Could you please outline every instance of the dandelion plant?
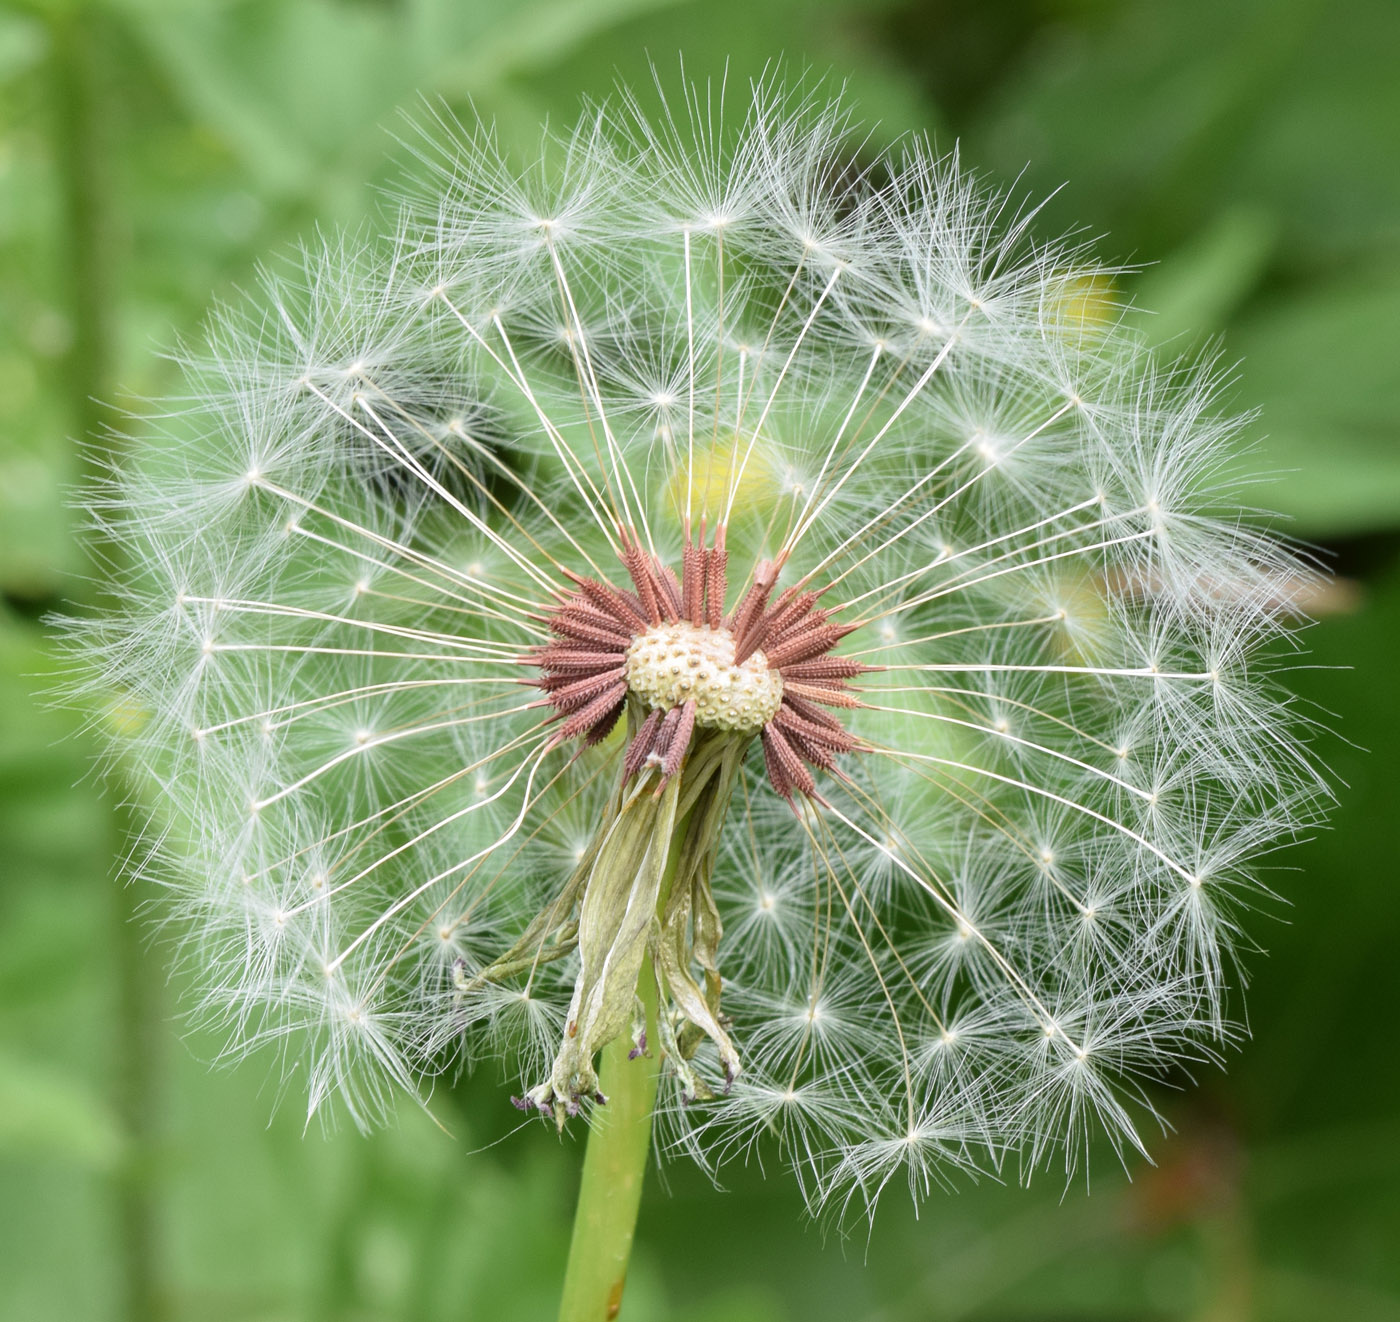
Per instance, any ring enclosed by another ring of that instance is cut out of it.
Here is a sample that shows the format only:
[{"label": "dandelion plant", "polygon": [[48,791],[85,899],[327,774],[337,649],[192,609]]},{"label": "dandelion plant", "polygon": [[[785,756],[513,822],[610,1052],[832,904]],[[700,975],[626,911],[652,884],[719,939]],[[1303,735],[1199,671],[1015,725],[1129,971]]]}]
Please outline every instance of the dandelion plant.
[{"label": "dandelion plant", "polygon": [[1127,1157],[1154,1116],[1152,1082],[1218,1057],[1236,1034],[1231,1002],[1258,859],[1313,821],[1324,795],[1291,705],[1267,674],[1307,568],[1242,509],[1220,475],[1241,427],[1218,410],[1215,369],[1160,361],[1127,328],[1105,268],[1033,232],[1034,212],[914,139],[877,156],[839,99],[764,82],[737,108],[716,89],[689,89],[650,116],[625,93],[512,166],[487,128],[434,119],[379,234],[318,238],[184,350],[185,397],[149,412],[140,443],[93,504],[129,566],[119,610],[73,629],[111,705],[116,758],[153,792],[158,840],[143,862],[231,1055],[270,1045],[313,1113],[335,1108],[369,1127],[398,1094],[427,1099],[435,1078],[500,1057],[518,1108],[554,1128],[591,1131],[563,1316],[614,1315],[649,1151],[715,1168],[758,1147],[787,1161],[812,1207],[867,1208],[893,1179],[921,1197],[952,1172],[1075,1168],[1097,1134]]}]

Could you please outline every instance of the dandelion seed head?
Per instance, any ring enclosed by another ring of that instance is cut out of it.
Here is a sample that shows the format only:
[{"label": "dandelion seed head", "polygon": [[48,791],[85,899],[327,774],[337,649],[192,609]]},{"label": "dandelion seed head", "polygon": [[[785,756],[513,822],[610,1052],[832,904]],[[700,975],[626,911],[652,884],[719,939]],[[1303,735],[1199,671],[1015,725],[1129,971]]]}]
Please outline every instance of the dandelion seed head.
[{"label": "dandelion seed head", "polygon": [[[1258,860],[1317,820],[1327,798],[1302,721],[1268,672],[1309,566],[1231,506],[1216,477],[1242,426],[1220,411],[1214,364],[1163,362],[1120,323],[1113,273],[1035,232],[1034,207],[990,189],[915,139],[867,170],[865,138],[841,100],[765,81],[744,98],[687,88],[653,112],[627,93],[514,163],[484,127],[434,121],[384,232],[311,241],[244,303],[214,311],[200,348],[185,352],[188,406],[160,411],[91,507],[132,564],[118,610],[69,628],[119,760],[159,807],[147,872],[163,884],[182,957],[234,1056],[268,1050],[306,1091],[309,1111],[375,1124],[401,1092],[425,1096],[437,1074],[502,1059],[526,1105],[562,1123],[596,1105],[596,1048],[635,1032],[635,980],[652,975],[663,1009],[647,1047],[664,1063],[658,1127],[663,1150],[713,1166],[775,1146],[814,1205],[864,1209],[896,1179],[920,1198],[956,1171],[1080,1163],[1095,1132],[1138,1151],[1154,1078],[1227,1048]],[[669,880],[648,841],[694,831]]]}]

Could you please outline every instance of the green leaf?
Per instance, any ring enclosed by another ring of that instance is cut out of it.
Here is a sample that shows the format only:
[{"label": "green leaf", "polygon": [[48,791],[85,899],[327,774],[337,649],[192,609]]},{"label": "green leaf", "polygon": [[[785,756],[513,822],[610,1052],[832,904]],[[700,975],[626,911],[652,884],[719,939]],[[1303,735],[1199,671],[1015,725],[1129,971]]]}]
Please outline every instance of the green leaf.
[{"label": "green leaf", "polygon": [[122,1158],[124,1142],[118,1120],[105,1103],[84,1083],[51,1066],[18,1056],[0,1047],[0,1157],[53,1157],[90,1169],[111,1170]]},{"label": "green leaf", "polygon": [[1224,212],[1214,222],[1157,265],[1148,268],[1131,283],[1135,309],[1134,320],[1152,343],[1163,344],[1185,337],[1205,336],[1218,331],[1258,285],[1273,248],[1277,231],[1269,212],[1241,205]]},{"label": "green leaf", "polygon": [[1351,275],[1324,283],[1306,294],[1264,302],[1228,337],[1228,350],[1242,359],[1240,397],[1260,405],[1264,441],[1243,467],[1280,474],[1261,495],[1261,502],[1294,518],[1298,530],[1310,536],[1329,536],[1400,527],[1400,373],[1396,367],[1396,346],[1400,344],[1400,266],[1389,266],[1372,275]]}]

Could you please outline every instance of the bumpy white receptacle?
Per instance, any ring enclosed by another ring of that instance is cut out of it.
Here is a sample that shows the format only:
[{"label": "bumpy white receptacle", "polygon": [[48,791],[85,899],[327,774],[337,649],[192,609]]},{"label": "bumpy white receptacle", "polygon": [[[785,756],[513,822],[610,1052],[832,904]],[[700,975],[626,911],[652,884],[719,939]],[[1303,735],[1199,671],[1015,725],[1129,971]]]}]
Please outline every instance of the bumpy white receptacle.
[{"label": "bumpy white receptacle", "polygon": [[779,672],[769,669],[764,653],[757,649],[736,666],[734,638],[730,631],[679,621],[660,624],[638,635],[627,652],[626,673],[628,687],[647,708],[669,709],[694,699],[697,726],[733,732],[755,733],[778,712],[784,687]]}]

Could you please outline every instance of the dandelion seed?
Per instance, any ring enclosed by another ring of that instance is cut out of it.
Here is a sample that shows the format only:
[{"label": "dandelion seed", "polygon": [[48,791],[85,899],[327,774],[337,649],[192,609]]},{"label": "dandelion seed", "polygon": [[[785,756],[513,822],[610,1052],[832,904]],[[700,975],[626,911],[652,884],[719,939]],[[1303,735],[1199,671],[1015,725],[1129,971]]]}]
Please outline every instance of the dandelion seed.
[{"label": "dandelion seed", "polygon": [[422,151],[428,172],[380,242],[336,238],[309,248],[249,306],[219,311],[187,365],[193,399],[98,497],[99,517],[130,550],[123,611],[72,629],[108,694],[118,756],[156,789],[163,821],[148,869],[167,883],[190,963],[235,1054],[272,1042],[305,1071],[312,1111],[340,1102],[363,1125],[440,1072],[503,1054],[520,1074],[517,1104],[560,1125],[606,1106],[596,1062],[611,1042],[662,1076],[662,1144],[715,1164],[769,1140],[781,1146],[813,1201],[868,1202],[897,1174],[921,1197],[945,1171],[1057,1156],[1072,1169],[1096,1129],[1136,1149],[1150,1079],[1183,1058],[1215,1058],[1231,1037],[1227,1001],[1255,859],[1314,819],[1325,797],[1295,715],[1267,679],[1261,649],[1281,637],[1306,566],[1230,510],[1212,483],[1238,425],[1214,414],[1211,367],[1161,365],[1108,312],[1109,278],[1076,250],[1027,238],[1032,217],[913,140],[874,173],[842,170],[861,145],[842,106],[760,85],[734,127],[701,95],[648,120],[628,97],[544,147],[549,168],[511,169],[486,132],[446,123]]}]

